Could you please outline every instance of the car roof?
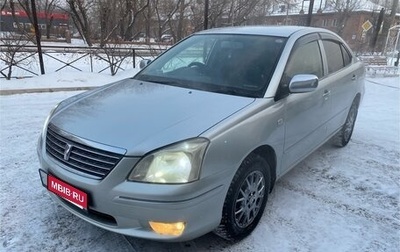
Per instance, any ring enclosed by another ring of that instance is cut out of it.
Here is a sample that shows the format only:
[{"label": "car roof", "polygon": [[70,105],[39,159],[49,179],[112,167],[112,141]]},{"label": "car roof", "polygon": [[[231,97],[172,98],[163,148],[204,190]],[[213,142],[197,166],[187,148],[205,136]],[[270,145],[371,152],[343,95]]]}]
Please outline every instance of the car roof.
[{"label": "car roof", "polygon": [[241,26],[239,27],[230,27],[218,28],[206,30],[196,33],[197,34],[229,34],[252,35],[266,35],[273,36],[288,37],[292,35],[293,33],[301,31],[303,33],[327,31],[323,29],[311,27],[297,26]]}]

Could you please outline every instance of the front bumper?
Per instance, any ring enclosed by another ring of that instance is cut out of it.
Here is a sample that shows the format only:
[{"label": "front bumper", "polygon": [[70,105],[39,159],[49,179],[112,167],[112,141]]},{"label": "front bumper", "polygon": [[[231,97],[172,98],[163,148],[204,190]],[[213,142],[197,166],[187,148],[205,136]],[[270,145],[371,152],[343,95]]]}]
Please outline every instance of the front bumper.
[{"label": "front bumper", "polygon": [[[215,176],[204,178],[189,184],[169,185],[131,182],[126,179],[133,166],[139,160],[135,158],[123,158],[117,166],[102,180],[87,178],[65,169],[62,164],[48,157],[43,148],[39,147],[38,152],[42,169],[46,172],[87,193],[89,198],[87,211],[81,209],[58,196],[50,192],[53,199],[72,213],[92,224],[110,231],[136,237],[164,241],[184,241],[196,238],[213,230],[219,225],[226,191],[224,184],[226,176]],[[161,235],[154,232],[149,225],[149,221],[164,222],[168,223],[180,221],[186,223],[185,231],[179,236]],[[43,185],[45,179],[41,176]]]}]

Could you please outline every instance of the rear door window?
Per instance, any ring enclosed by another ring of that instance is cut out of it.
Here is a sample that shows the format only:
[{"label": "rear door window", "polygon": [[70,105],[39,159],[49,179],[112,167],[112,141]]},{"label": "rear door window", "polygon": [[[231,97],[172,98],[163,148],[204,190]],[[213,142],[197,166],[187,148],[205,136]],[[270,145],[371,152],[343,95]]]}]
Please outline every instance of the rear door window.
[{"label": "rear door window", "polygon": [[341,44],[341,49],[343,57],[344,62],[344,66],[345,66],[349,65],[352,61],[352,57],[351,55],[346,48],[342,45]]},{"label": "rear door window", "polygon": [[[328,72],[330,74],[339,70],[345,66],[344,63],[344,59],[343,57],[341,45],[335,41],[328,40],[324,40],[322,41],[326,55],[327,60]],[[347,61],[349,60],[348,58]]]}]

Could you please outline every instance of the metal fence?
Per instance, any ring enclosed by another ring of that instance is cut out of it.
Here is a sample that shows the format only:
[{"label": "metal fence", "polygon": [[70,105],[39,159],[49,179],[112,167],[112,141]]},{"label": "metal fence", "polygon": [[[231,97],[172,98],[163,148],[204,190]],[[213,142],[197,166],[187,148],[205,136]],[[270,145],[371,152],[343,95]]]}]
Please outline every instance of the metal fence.
[{"label": "metal fence", "polygon": [[[139,61],[144,58],[153,58],[165,50],[166,46],[155,46],[157,45],[139,47],[119,46],[109,45],[101,48],[97,47],[61,46],[42,46],[43,57],[46,73],[63,71],[64,70],[94,72],[101,73],[109,69],[110,75],[115,75],[119,71],[124,71],[130,69],[135,68]],[[4,45],[0,45],[0,77],[9,79],[36,76],[40,74],[38,59],[38,52],[36,46],[28,46]]]}]

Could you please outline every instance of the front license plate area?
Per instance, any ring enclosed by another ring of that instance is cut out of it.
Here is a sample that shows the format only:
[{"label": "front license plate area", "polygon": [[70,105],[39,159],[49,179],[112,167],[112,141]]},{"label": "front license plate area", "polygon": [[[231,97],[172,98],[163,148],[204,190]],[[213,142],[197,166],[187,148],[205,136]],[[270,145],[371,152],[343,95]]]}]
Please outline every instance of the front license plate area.
[{"label": "front license plate area", "polygon": [[52,192],[83,210],[87,210],[88,204],[88,197],[87,193],[84,192],[63,181],[62,181],[55,177],[49,174],[48,173],[47,180],[47,189]]}]

